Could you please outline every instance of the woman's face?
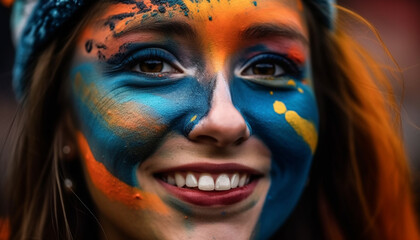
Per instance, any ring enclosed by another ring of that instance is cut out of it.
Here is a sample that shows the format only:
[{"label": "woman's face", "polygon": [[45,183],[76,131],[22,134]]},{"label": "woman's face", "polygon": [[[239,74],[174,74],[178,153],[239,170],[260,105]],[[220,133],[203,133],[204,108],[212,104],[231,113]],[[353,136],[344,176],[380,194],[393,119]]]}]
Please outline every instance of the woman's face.
[{"label": "woman's face", "polygon": [[304,187],[317,141],[318,114],[312,86],[309,56],[308,35],[303,16],[302,3],[296,0],[184,0],[158,0],[144,1],[126,0],[111,5],[82,30],[71,65],[70,82],[74,112],[78,127],[77,138],[89,190],[96,206],[100,221],[108,238],[175,239],[235,239],[266,238],[279,228],[295,206]]}]

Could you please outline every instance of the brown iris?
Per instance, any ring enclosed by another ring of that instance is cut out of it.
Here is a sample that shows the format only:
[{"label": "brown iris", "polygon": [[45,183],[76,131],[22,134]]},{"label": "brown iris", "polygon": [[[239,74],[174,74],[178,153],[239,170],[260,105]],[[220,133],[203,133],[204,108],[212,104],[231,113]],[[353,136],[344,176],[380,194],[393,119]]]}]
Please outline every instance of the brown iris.
[{"label": "brown iris", "polygon": [[268,75],[273,76],[275,73],[275,65],[271,63],[258,63],[252,66],[252,73],[256,75]]},{"label": "brown iris", "polygon": [[162,71],[163,69],[164,64],[163,61],[156,59],[152,59],[148,60],[145,60],[139,63],[140,70],[143,72],[150,73],[157,73]]}]

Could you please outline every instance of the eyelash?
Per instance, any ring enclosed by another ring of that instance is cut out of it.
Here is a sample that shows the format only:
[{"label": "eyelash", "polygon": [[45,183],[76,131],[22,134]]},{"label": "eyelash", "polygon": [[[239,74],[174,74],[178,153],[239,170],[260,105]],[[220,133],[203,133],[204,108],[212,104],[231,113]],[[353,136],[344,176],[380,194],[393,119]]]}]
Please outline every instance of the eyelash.
[{"label": "eyelash", "polygon": [[260,54],[247,61],[245,65],[239,73],[243,76],[249,76],[251,77],[260,76],[260,78],[268,78],[263,75],[258,75],[244,74],[246,71],[250,69],[257,64],[270,63],[268,64],[277,65],[285,72],[281,74],[269,77],[271,78],[280,78],[286,76],[294,77],[295,78],[299,78],[300,76],[301,71],[297,65],[297,64],[285,57],[280,55],[272,54]]},{"label": "eyelash", "polygon": [[[256,56],[247,61],[238,73],[241,77],[258,84],[273,87],[284,87],[286,82],[292,78],[297,79],[301,79],[302,71],[295,62],[282,55],[269,53],[265,53]],[[132,72],[132,73],[146,75],[150,77],[162,77],[174,74],[180,74],[184,73],[182,66],[174,55],[164,49],[156,48],[146,48],[131,54],[120,62],[118,69],[120,70]],[[141,66],[139,70],[133,70],[133,68],[138,67],[143,61],[151,61],[156,60],[160,61],[167,66],[171,67],[172,71],[162,72],[147,72],[141,71]],[[278,75],[262,75],[245,73],[248,71],[254,66],[258,64],[265,64],[267,63],[276,66],[274,71],[280,69],[284,72]]]},{"label": "eyelash", "polygon": [[[129,71],[152,76],[158,75],[161,76],[167,74],[180,73],[184,73],[180,66],[181,65],[178,61],[175,56],[168,52],[164,50],[155,48],[148,48],[137,52],[131,55],[125,59],[121,65],[124,66],[124,69]],[[167,64],[175,70],[172,72],[159,72],[153,73],[149,72],[145,72],[133,70],[133,68],[147,60],[155,60],[162,61],[163,64]]]}]

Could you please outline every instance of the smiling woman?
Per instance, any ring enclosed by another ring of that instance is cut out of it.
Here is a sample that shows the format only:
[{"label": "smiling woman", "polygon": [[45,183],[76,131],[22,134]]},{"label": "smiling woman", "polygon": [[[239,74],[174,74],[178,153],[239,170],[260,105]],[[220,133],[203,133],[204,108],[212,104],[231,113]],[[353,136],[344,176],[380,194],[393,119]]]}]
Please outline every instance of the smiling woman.
[{"label": "smiling woman", "polygon": [[[16,30],[19,42],[14,75],[14,86],[22,105],[20,132],[11,166],[10,218],[10,239],[280,239],[418,239],[408,174],[399,133],[386,110],[385,99],[395,105],[392,94],[383,96],[379,90],[388,87],[388,82],[373,60],[346,34],[340,16],[335,22],[336,11],[330,1],[268,0],[227,0],[213,1],[149,0],[65,1],[41,0],[22,31]],[[15,15],[28,11],[29,2],[15,2]],[[18,19],[14,26],[25,26],[25,20]]]}]

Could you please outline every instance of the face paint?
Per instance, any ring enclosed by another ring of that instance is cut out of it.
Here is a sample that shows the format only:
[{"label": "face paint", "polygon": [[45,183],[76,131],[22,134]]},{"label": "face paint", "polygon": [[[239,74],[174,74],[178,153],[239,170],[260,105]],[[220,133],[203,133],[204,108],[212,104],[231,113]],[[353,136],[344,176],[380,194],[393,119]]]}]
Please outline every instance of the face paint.
[{"label": "face paint", "polygon": [[[292,0],[234,1],[130,1],[115,3],[99,19],[95,19],[81,34],[73,61],[70,76],[75,115],[80,131],[78,139],[87,174],[94,186],[101,194],[92,194],[97,205],[107,202],[114,209],[129,208],[136,212],[131,222],[123,226],[136,237],[145,237],[133,230],[139,224],[156,234],[164,229],[171,234],[192,238],[216,232],[246,239],[253,234],[255,238],[266,239],[281,226],[296,204],[305,184],[317,140],[318,113],[311,85],[307,36],[297,2]],[[227,175],[230,181],[237,172],[242,181],[237,188],[213,193],[176,187],[168,182],[177,175],[198,181],[198,189],[202,186],[199,179],[207,173],[216,181],[222,175]],[[114,221],[123,218],[120,213],[104,214]],[[116,211],[106,206],[98,208],[105,212]],[[239,237],[231,230],[244,228]],[[196,203],[207,196],[210,200]],[[145,214],[149,219],[143,223]],[[158,234],[158,238],[166,239]]]}]

